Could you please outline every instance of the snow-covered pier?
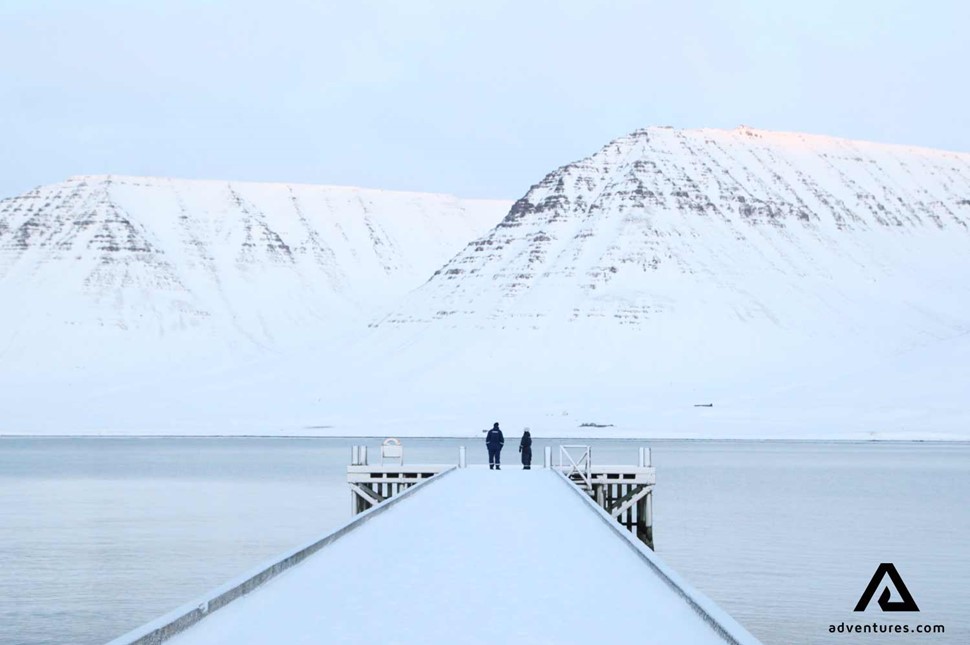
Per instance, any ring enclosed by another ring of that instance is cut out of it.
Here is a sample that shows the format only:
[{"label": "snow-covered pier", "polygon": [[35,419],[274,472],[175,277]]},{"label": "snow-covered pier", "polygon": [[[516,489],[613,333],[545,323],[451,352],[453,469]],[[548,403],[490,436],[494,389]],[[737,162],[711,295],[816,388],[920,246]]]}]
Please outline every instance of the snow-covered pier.
[{"label": "snow-covered pier", "polygon": [[[641,447],[637,466],[593,464],[590,445],[560,445],[558,455],[558,465],[554,467],[551,447],[545,447],[543,469],[555,468],[587,493],[612,517],[632,532],[649,547],[653,549],[652,494],[656,479],[649,448]],[[404,463],[403,448],[396,439],[389,439],[380,447],[380,463],[369,463],[367,446],[352,447],[351,464],[348,468],[348,481],[351,491],[352,513],[357,514],[381,503],[421,481],[449,469],[453,465],[413,465]],[[458,468],[466,467],[465,450],[462,446],[458,456]]]},{"label": "snow-covered pier", "polygon": [[494,471],[464,464],[463,453],[457,466],[370,465],[357,448],[347,475],[359,514],[333,534],[293,552],[136,631],[113,641],[111,645],[170,642],[176,645],[350,642],[429,643],[532,643],[555,642],[720,643],[753,644],[759,642],[725,612],[682,580],[644,544],[654,478],[642,450],[639,467],[597,468],[575,453],[565,452],[562,466],[554,466],[548,450],[541,468]]}]

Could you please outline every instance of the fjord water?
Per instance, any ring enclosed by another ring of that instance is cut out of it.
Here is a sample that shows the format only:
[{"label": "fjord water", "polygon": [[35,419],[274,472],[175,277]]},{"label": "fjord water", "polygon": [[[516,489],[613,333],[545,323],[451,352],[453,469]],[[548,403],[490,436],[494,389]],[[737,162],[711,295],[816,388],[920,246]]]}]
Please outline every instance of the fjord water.
[{"label": "fjord water", "polygon": [[[682,575],[712,598],[767,644],[808,643],[962,643],[970,641],[970,545],[970,444],[568,440],[592,445],[593,459],[601,463],[635,463],[638,445],[651,445],[659,476],[655,499],[655,539],[658,553]],[[378,440],[283,438],[0,438],[0,644],[102,643],[170,610],[283,551],[326,533],[349,517],[350,504],[344,476],[351,445],[366,442],[375,456]],[[864,614],[852,611],[879,563],[893,562],[921,610],[918,614],[882,614],[874,601]],[[455,463],[460,444],[469,447],[469,464],[486,461],[480,436],[466,439],[405,439],[405,459],[411,463]],[[945,625],[945,635],[873,635],[829,633],[829,625],[874,623]],[[504,467],[516,468],[515,433],[509,433]],[[562,443],[537,437],[535,455],[540,464],[543,446]],[[632,616],[631,634],[650,631]],[[578,583],[577,593],[609,594]],[[544,557],[541,546],[521,545]]]}]

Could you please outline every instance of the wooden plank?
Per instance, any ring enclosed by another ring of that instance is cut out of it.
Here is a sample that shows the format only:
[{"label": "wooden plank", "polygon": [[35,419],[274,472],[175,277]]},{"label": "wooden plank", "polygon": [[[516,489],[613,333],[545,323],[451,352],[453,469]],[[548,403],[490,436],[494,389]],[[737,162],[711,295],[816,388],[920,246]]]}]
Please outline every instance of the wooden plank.
[{"label": "wooden plank", "polygon": [[624,512],[631,507],[638,501],[650,493],[653,487],[646,486],[638,488],[634,488],[623,498],[618,499],[619,505],[611,509],[608,509],[612,517],[617,518]]}]

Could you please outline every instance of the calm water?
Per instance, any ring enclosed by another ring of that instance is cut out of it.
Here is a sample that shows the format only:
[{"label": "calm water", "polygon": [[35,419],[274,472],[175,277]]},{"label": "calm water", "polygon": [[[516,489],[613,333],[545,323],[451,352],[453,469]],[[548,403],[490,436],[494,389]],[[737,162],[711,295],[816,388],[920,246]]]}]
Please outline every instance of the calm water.
[{"label": "calm water", "polygon": [[[714,599],[767,644],[810,643],[970,643],[970,444],[874,444],[693,442],[650,442],[658,472],[655,513],[657,551],[680,573]],[[351,439],[40,439],[0,438],[0,644],[102,643],[188,601],[283,550],[321,535],[349,517],[350,500],[344,478]],[[851,612],[879,562],[894,562],[921,610],[918,614],[882,614],[874,602],[866,614]],[[485,462],[479,438],[466,440],[405,440],[406,458],[412,463],[454,462],[459,444],[469,445],[469,463]],[[943,624],[947,631],[943,636],[829,634],[828,624],[873,622]],[[593,441],[593,458],[602,463],[634,463],[639,442]],[[541,463],[543,442],[537,438],[535,453]],[[650,630],[632,617],[632,630]],[[507,462],[517,455],[506,449]]]}]

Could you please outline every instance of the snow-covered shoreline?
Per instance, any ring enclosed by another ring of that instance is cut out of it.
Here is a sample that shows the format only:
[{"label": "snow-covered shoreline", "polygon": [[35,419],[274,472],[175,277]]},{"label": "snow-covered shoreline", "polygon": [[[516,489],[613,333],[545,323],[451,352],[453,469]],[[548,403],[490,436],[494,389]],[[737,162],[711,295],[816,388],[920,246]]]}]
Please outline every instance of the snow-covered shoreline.
[{"label": "snow-covered shoreline", "polygon": [[[621,442],[724,443],[785,443],[854,444],[893,443],[970,444],[970,433],[959,435],[940,433],[914,435],[898,434],[843,435],[808,435],[795,437],[747,436],[712,436],[684,434],[680,435],[648,435],[625,432],[591,435],[587,433],[578,432],[536,435],[547,441],[583,440]],[[484,434],[414,434],[404,431],[382,434],[351,433],[323,434],[311,431],[301,432],[289,431],[257,433],[217,433],[201,431],[197,433],[160,433],[152,431],[141,432],[129,431],[33,433],[0,433],[0,439],[219,439],[277,439],[368,440],[378,442],[388,437],[426,441],[443,440],[455,440],[484,441]],[[513,431],[510,436],[519,436]]]}]

